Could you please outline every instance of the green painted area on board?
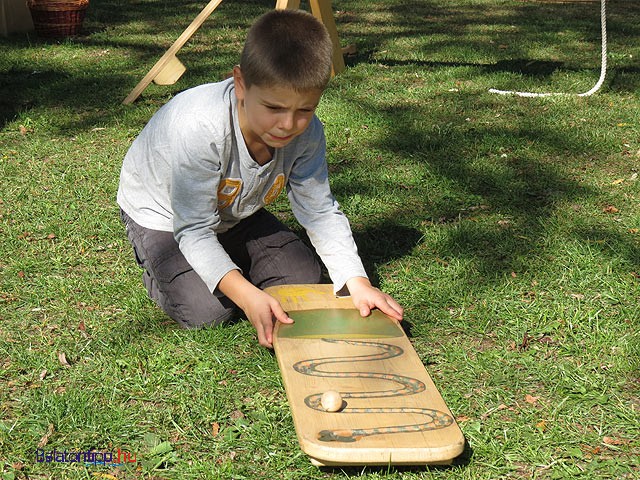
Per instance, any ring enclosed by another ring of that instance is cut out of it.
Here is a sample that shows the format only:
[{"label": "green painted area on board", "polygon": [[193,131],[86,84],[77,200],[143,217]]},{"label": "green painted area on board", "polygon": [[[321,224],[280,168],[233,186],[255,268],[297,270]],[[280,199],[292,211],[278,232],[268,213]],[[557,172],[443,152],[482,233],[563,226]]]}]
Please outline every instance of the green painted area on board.
[{"label": "green painted area on board", "polygon": [[354,309],[313,309],[309,310],[289,312],[289,316],[294,320],[294,324],[279,324],[279,337],[284,338],[323,338],[344,339],[400,337],[404,334],[396,321],[377,310],[373,310],[369,317],[361,317],[358,311]]}]

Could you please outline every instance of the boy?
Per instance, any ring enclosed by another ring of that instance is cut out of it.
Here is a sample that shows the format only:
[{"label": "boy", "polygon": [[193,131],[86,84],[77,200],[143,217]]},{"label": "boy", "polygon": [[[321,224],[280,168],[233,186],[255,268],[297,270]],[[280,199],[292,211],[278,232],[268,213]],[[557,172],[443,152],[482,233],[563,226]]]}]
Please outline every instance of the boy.
[{"label": "boy", "polygon": [[260,290],[268,286],[292,283],[320,283],[322,270],[313,254],[295,234],[264,209],[286,187],[292,210],[325,264],[336,290],[348,289],[355,307],[366,317],[374,307],[401,321],[403,310],[392,297],[371,286],[358,255],[348,221],[331,194],[328,181],[323,128],[314,112],[330,77],[332,44],[324,26],[311,15],[299,10],[274,10],[262,16],[249,31],[239,66],[235,66],[231,80],[195,87],[176,96],[156,113],[131,146],[123,162],[117,199],[138,264],[144,269],[143,281],[151,298],[183,328],[218,325],[232,316],[238,305],[255,328],[260,345],[272,347],[273,321],[292,322],[276,299]]}]

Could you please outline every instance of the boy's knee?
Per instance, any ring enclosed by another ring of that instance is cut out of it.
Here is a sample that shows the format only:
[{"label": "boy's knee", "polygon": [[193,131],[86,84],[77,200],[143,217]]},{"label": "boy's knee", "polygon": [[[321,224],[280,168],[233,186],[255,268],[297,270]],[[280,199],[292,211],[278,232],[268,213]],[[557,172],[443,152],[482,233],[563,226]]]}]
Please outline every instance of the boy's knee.
[{"label": "boy's knee", "polygon": [[320,264],[309,249],[300,242],[307,252],[302,252],[299,256],[292,258],[291,266],[286,273],[284,279],[284,283],[289,284],[314,284],[321,283],[322,277],[322,269]]},{"label": "boy's knee", "polygon": [[267,268],[261,272],[259,284],[260,289],[270,286],[288,284],[314,284],[321,283],[322,279],[322,269],[320,263],[309,248],[301,241],[301,240],[297,239],[284,245],[277,254],[271,258]]},{"label": "boy's knee", "polygon": [[185,329],[189,329],[209,327],[214,327],[231,320],[235,315],[237,310],[234,305],[227,308],[217,306],[213,306],[198,304],[200,305],[181,305],[169,312],[165,308],[165,312],[178,323],[181,328]]},{"label": "boy's knee", "polygon": [[233,302],[226,297],[218,297],[212,294],[197,274],[192,270],[179,275],[170,282],[162,283],[157,290],[157,302],[164,312],[179,324],[183,328],[187,329],[211,326],[216,326],[231,319],[234,315],[237,308]]}]

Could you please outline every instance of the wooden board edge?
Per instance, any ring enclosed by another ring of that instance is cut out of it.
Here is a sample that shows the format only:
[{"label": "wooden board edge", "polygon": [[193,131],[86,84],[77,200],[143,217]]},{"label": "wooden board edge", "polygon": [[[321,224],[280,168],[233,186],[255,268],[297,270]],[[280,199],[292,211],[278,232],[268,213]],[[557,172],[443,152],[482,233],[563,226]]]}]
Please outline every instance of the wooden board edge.
[{"label": "wooden board edge", "polygon": [[[439,461],[419,463],[409,462],[411,463],[372,463],[368,462],[366,466],[386,466],[390,465],[399,466],[447,466],[452,464],[453,459],[446,461]],[[313,457],[309,457],[310,462],[317,467],[334,467],[357,466],[362,466],[364,463],[341,463],[337,462],[325,461],[320,460]]]},{"label": "wooden board edge", "polygon": [[379,466],[390,465],[447,465],[464,452],[466,440],[460,431],[460,437],[454,442],[443,447],[418,449],[412,448],[390,451],[383,448],[359,451],[355,449],[340,451],[329,448],[312,448],[317,446],[300,443],[302,451],[309,456],[313,464],[314,461],[324,466],[342,466],[375,465]]}]

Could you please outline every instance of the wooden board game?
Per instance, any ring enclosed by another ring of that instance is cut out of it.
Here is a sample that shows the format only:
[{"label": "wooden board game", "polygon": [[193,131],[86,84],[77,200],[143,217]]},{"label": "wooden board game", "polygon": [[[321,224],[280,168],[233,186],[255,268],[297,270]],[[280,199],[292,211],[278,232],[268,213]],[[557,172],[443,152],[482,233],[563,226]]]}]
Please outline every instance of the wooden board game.
[{"label": "wooden board game", "polygon": [[[451,413],[398,322],[376,310],[368,317],[362,318],[353,306],[350,297],[335,297],[331,285],[287,285],[267,288],[267,292],[279,300],[295,324],[277,324],[274,339],[274,345],[301,448],[315,465],[388,465],[447,464],[464,450],[464,438]],[[336,412],[327,411],[320,400],[326,391],[338,391],[342,401]]]}]

